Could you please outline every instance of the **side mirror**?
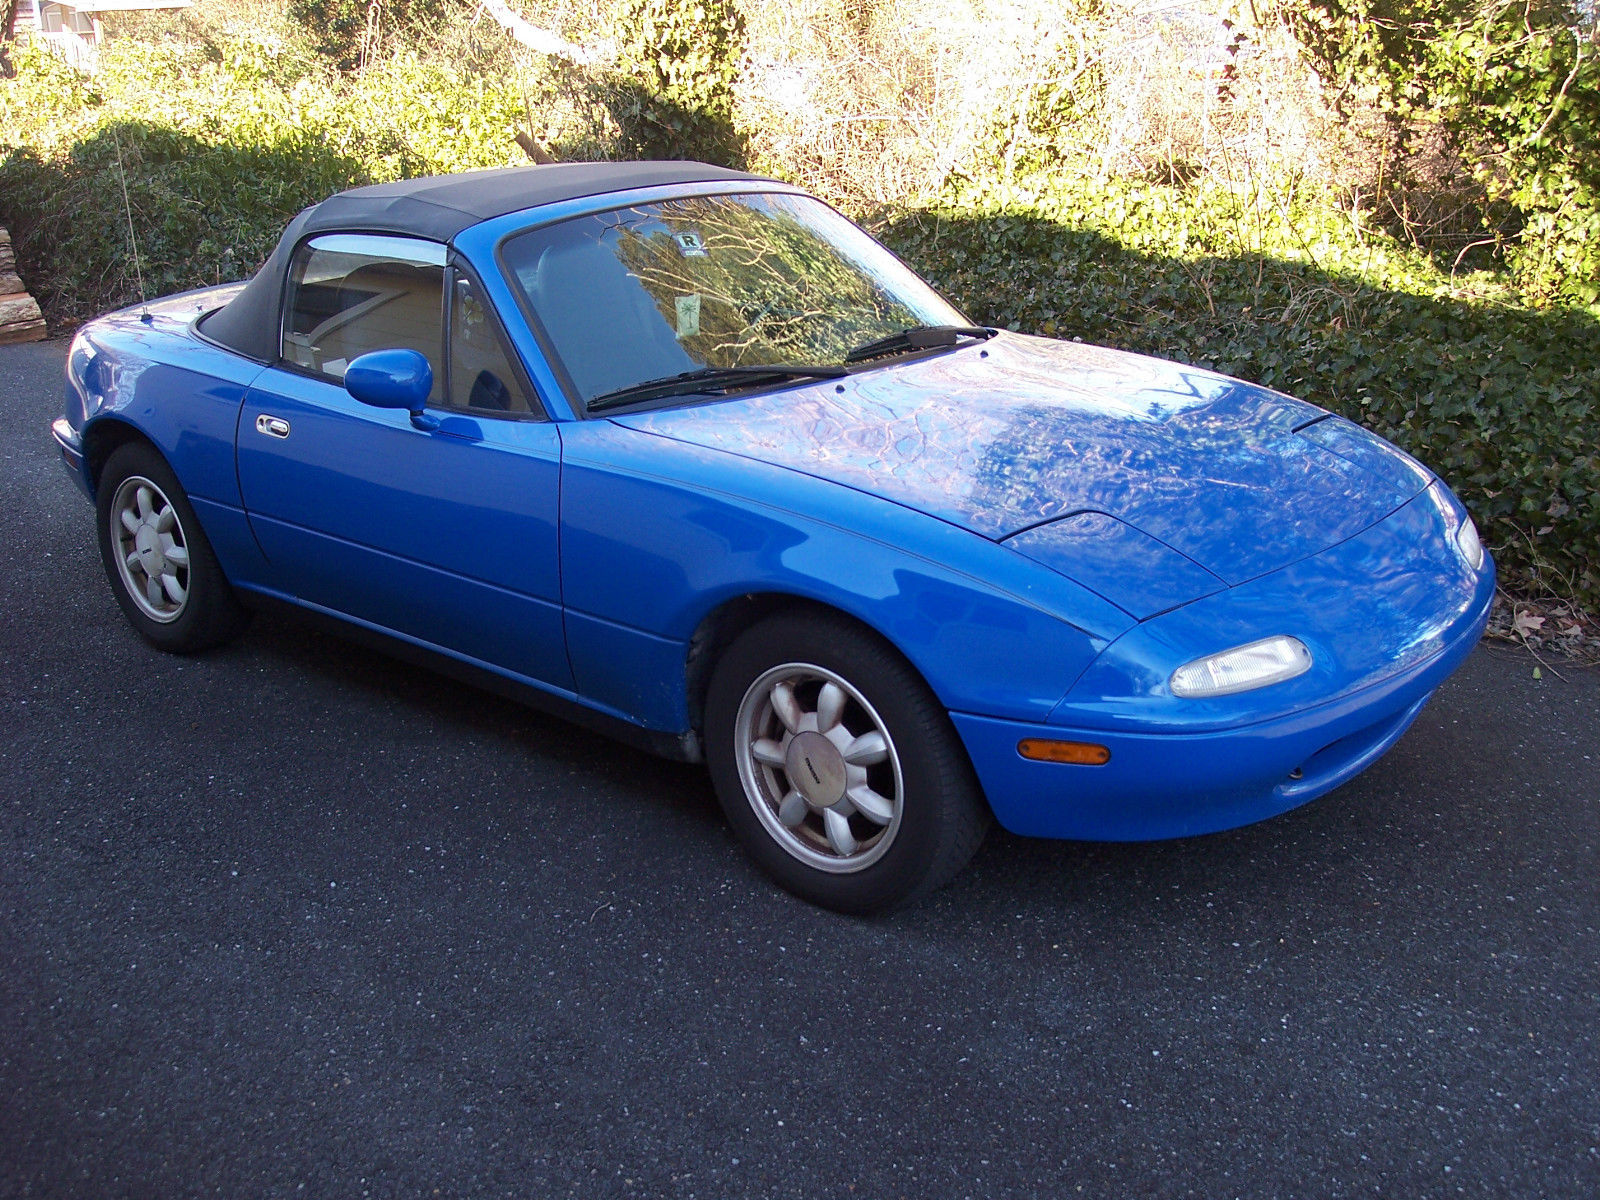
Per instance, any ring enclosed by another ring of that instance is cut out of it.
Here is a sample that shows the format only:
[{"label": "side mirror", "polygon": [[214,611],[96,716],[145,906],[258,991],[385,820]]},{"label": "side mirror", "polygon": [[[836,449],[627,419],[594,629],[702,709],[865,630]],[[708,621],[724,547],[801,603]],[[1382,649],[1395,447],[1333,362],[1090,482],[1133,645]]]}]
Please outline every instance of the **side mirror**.
[{"label": "side mirror", "polygon": [[358,401],[373,407],[408,410],[415,426],[424,429],[437,429],[437,421],[423,414],[433,383],[433,372],[427,358],[417,351],[408,349],[389,349],[363,353],[348,364],[343,380],[346,390]]}]

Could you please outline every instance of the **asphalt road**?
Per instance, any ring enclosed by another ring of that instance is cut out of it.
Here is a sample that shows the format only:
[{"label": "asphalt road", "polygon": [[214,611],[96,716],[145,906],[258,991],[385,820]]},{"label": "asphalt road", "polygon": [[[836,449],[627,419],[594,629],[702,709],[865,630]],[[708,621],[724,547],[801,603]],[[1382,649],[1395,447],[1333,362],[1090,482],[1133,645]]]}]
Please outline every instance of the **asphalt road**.
[{"label": "asphalt road", "polygon": [[57,463],[48,437],[65,345],[0,348],[0,505],[5,516],[0,753],[0,1196],[85,1197],[1071,1197],[1593,1197],[1600,1192],[1600,675],[1482,647],[1389,756],[1352,784],[1302,811],[1239,832],[1165,844],[1110,846],[991,837],[967,873],[920,908],[879,921],[840,919],[778,894],[747,865],[720,820],[705,777],[279,619],[260,619],[235,647],[192,660],[150,651],[125,625],[100,574],[90,511]]}]

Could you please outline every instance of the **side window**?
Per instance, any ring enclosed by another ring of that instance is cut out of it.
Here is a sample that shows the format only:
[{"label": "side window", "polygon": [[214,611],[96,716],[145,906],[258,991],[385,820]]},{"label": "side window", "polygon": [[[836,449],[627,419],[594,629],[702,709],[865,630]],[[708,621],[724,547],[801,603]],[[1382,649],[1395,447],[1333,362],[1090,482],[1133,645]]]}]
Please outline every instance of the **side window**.
[{"label": "side window", "polygon": [[340,382],[351,360],[364,353],[382,349],[412,349],[425,355],[433,369],[434,384],[429,402],[438,402],[444,394],[443,347],[444,246],[419,240],[355,234],[334,234],[315,237],[298,250],[288,280],[282,350],[283,360]]},{"label": "side window", "polygon": [[452,271],[452,297],[449,352],[450,372],[449,404],[479,412],[525,414],[538,411],[529,402],[476,284],[466,276]]}]

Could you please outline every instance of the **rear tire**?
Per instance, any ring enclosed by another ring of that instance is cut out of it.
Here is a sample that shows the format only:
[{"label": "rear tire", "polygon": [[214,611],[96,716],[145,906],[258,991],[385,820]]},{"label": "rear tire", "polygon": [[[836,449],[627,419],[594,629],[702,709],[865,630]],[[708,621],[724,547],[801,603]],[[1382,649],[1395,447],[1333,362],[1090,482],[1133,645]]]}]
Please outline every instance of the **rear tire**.
[{"label": "rear tire", "polygon": [[991,814],[963,748],[944,708],[912,667],[879,637],[831,613],[791,612],[767,618],[740,635],[724,653],[712,676],[706,707],[706,753],[720,803],[742,844],[759,866],[784,888],[821,907],[859,915],[912,903],[947,882],[968,862],[986,834]]},{"label": "rear tire", "polygon": [[161,455],[145,442],[128,442],[113,452],[102,469],[97,490],[97,519],[102,562],[116,600],[137,632],[150,643],[169,652],[188,653],[214,647],[236,636],[248,622],[249,613],[239,603],[179,482]]}]

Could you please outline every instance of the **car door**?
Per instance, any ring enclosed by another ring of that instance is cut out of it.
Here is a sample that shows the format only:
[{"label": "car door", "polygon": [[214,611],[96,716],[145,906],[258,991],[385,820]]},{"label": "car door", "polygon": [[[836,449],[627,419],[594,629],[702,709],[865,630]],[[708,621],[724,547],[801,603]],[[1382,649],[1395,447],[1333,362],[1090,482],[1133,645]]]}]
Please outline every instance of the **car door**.
[{"label": "car door", "polygon": [[[330,234],[309,239],[294,255],[287,284],[279,360],[260,375],[245,397],[236,443],[239,481],[252,530],[270,564],[269,586],[287,598],[561,691],[573,689],[562,624],[558,547],[560,436],[508,355],[502,334],[465,267],[448,265],[446,247],[422,240],[365,234]],[[434,375],[428,420],[415,423],[405,410],[375,408],[354,399],[340,382],[350,361],[368,350],[415,349],[428,359]]]}]

